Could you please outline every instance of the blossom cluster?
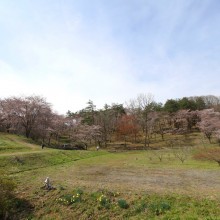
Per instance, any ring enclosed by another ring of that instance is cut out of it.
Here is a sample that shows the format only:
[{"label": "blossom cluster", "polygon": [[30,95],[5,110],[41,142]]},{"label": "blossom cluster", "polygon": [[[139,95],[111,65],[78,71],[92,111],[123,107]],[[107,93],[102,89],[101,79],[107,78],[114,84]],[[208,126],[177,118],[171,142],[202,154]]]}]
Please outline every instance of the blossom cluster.
[{"label": "blossom cluster", "polygon": [[97,200],[101,203],[104,203],[108,200],[106,196],[102,194]]},{"label": "blossom cluster", "polygon": [[81,200],[81,195],[78,193],[74,194],[76,195],[66,195],[62,197],[57,199],[58,202],[66,205],[69,205],[73,203],[80,202]]}]

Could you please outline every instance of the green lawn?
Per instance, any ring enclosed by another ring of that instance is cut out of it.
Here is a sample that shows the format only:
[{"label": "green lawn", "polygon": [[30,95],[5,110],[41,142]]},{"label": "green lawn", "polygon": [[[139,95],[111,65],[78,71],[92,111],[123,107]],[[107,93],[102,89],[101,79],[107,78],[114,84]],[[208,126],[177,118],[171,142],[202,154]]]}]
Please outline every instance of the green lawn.
[{"label": "green lawn", "polygon": [[[115,153],[110,153],[104,150],[97,151],[92,149],[87,151],[74,151],[50,149],[47,148],[43,149],[23,137],[0,133],[0,141],[1,145],[0,158],[0,172],[5,174],[18,184],[15,193],[15,214],[21,219],[138,219],[220,219],[220,170],[217,163],[206,161],[195,161],[192,156],[193,149],[187,152],[186,159],[183,163],[174,155],[176,150],[166,149],[160,150],[134,151]],[[56,189],[49,191],[42,189],[46,176],[49,176],[53,185]],[[74,202],[71,198],[75,198]],[[80,192],[79,196],[76,194]]]}]

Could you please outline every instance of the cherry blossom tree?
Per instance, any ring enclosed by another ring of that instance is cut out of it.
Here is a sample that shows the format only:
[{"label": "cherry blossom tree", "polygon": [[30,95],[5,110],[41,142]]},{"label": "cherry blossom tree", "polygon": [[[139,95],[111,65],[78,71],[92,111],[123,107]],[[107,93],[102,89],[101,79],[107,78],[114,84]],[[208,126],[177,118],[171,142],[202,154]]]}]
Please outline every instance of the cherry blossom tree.
[{"label": "cherry blossom tree", "polygon": [[15,128],[19,126],[23,129],[25,134],[28,139],[35,128],[36,131],[37,127],[41,130],[43,124],[45,124],[45,127],[49,122],[49,117],[50,117],[52,113],[50,105],[44,98],[37,96],[30,96],[26,97],[13,97],[5,99],[1,101],[1,111],[3,112],[3,116],[4,122],[8,125],[5,127]]},{"label": "cherry blossom tree", "polygon": [[206,109],[201,111],[200,110],[199,114],[201,118],[201,121],[197,123],[199,128],[204,134],[208,139],[211,144],[211,139],[214,134],[219,130],[220,130],[220,114],[219,112],[215,112],[214,109]]},{"label": "cherry blossom tree", "polygon": [[72,134],[71,136],[71,140],[74,142],[82,142],[87,144],[89,143],[91,144],[93,140],[96,143],[100,141],[101,137],[101,127],[97,125],[78,125],[75,130]]}]

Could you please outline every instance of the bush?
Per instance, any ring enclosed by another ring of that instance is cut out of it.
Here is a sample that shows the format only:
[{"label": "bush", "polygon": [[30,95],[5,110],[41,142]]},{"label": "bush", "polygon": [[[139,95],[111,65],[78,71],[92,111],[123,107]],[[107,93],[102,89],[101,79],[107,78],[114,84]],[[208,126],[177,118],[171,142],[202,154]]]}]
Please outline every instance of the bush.
[{"label": "bush", "polygon": [[76,195],[77,194],[82,195],[83,194],[83,190],[79,188],[74,191]]},{"label": "bush", "polygon": [[121,199],[118,200],[118,205],[120,208],[127,209],[129,206],[127,202],[125,201],[127,200]]},{"label": "bush", "polygon": [[220,167],[220,148],[210,148],[208,149],[204,149],[199,152],[197,152],[194,156],[195,159],[200,160],[206,160],[213,161],[217,162]]},{"label": "bush", "polygon": [[103,207],[108,208],[106,209],[110,208],[110,200],[103,194],[97,199],[98,201],[100,206]]}]

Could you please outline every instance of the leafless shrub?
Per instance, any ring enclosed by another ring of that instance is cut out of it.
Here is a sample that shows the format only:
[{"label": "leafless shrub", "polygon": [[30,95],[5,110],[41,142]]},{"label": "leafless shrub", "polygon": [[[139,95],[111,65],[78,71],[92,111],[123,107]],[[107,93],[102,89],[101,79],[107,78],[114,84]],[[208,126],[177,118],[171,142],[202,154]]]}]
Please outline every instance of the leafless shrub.
[{"label": "leafless shrub", "polygon": [[220,148],[208,148],[210,149],[206,149],[199,152],[194,155],[194,158],[198,160],[205,160],[214,161],[218,163],[220,167]]}]

